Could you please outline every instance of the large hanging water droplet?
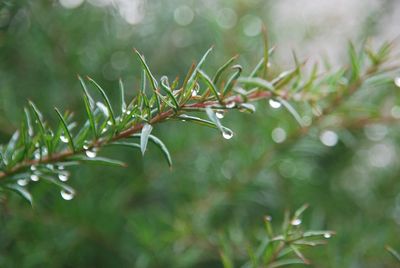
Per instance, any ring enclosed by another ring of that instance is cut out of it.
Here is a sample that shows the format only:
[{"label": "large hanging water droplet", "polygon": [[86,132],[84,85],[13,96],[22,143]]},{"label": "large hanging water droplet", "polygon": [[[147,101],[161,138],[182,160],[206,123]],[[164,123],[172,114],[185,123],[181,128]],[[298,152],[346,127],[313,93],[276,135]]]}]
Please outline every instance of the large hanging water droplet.
[{"label": "large hanging water droplet", "polygon": [[63,191],[62,189],[60,193],[61,195],[61,196],[63,199],[68,201],[73,199],[75,194],[74,191],[70,190],[67,190],[63,189]]},{"label": "large hanging water droplet", "polygon": [[233,132],[230,130],[224,130],[222,133],[223,138],[228,140],[232,138],[233,136]]},{"label": "large hanging water droplet", "polygon": [[61,134],[60,139],[63,143],[68,143],[69,141],[69,140],[66,136],[62,135]]},{"label": "large hanging water droplet", "polygon": [[217,118],[219,119],[223,119],[224,117],[224,111],[222,110],[217,110],[216,113],[215,112]]},{"label": "large hanging water droplet", "polygon": [[68,173],[60,173],[58,176],[59,180],[64,182],[68,181],[69,177]]},{"label": "large hanging water droplet", "polygon": [[302,223],[301,219],[295,219],[291,221],[291,225],[296,226],[300,225]]},{"label": "large hanging water droplet", "polygon": [[97,153],[95,151],[87,150],[85,153],[87,157],[92,158],[96,157]]},{"label": "large hanging water droplet", "polygon": [[326,146],[331,147],[335,146],[338,142],[338,136],[336,133],[336,132],[329,130],[324,130],[320,135],[320,141]]},{"label": "large hanging water droplet", "polygon": [[269,104],[271,107],[276,109],[281,107],[282,104],[278,101],[271,99],[269,100]]},{"label": "large hanging water droplet", "polygon": [[18,185],[23,186],[25,186],[30,182],[26,179],[19,179],[17,182]]},{"label": "large hanging water droplet", "polygon": [[30,177],[31,180],[37,182],[35,181],[39,181],[39,176],[36,174],[32,174]]}]

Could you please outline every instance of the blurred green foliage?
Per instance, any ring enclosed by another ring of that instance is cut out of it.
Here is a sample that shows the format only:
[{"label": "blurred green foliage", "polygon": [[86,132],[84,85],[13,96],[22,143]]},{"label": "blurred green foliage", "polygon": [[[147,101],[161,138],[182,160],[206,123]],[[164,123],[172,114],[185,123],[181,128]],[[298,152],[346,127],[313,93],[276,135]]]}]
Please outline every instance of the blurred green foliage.
[{"label": "blurred green foliage", "polygon": [[[266,103],[257,103],[258,112],[253,115],[230,113],[223,122],[235,130],[234,139],[227,141],[208,129],[194,126],[189,130],[178,121],[160,126],[155,132],[169,147],[174,160],[173,171],[168,170],[164,160],[152,144],[144,158],[136,151],[108,148],[104,153],[130,163],[127,169],[84,166],[74,168],[70,183],[78,192],[72,202],[61,199],[57,191],[45,184],[36,184],[31,188],[37,204],[33,210],[16,196],[8,196],[1,202],[0,267],[222,267],[220,251],[229,247],[239,265],[248,259],[248,248],[259,243],[263,236],[263,217],[267,214],[279,223],[286,208],[296,209],[306,202],[312,206],[304,221],[314,229],[333,229],[338,233],[327,246],[306,253],[317,267],[394,267],[397,263],[385,250],[386,243],[399,250],[400,194],[398,155],[400,138],[396,121],[364,124],[350,120],[364,114],[399,118],[399,90],[392,82],[377,80],[352,97],[346,104],[347,110],[339,111],[327,119],[329,124],[338,124],[339,143],[332,147],[325,146],[319,139],[323,124],[311,129],[307,136],[289,137],[283,144],[276,144],[270,135],[278,126],[290,134],[296,132],[298,125],[284,109],[273,109]],[[46,0],[30,1],[10,1],[0,3],[0,143],[6,143],[22,118],[27,99],[31,99],[41,107],[48,119],[58,122],[52,106],[73,110],[78,117],[84,114],[77,74],[91,76],[107,88],[112,102],[118,100],[118,78],[122,78],[126,84],[126,93],[132,96],[138,92],[140,80],[140,66],[133,56],[133,47],[143,52],[156,75],[183,76],[193,60],[214,44],[217,51],[207,64],[206,69],[212,70],[237,53],[241,54],[240,62],[245,66],[254,66],[262,54],[261,22],[268,24],[272,41],[279,43],[280,33],[274,29],[273,1],[137,1],[140,22],[131,24],[117,6],[102,7],[86,1],[74,9],[67,9],[57,1]],[[393,5],[393,1],[381,1],[383,10]],[[366,20],[365,25],[376,24],[377,18]]]}]

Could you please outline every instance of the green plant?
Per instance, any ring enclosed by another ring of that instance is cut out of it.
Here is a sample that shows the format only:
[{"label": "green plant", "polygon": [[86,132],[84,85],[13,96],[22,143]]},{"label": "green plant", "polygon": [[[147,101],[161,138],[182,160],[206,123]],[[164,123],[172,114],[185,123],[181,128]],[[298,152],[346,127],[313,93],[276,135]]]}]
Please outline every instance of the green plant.
[{"label": "green plant", "polygon": [[400,253],[391,247],[389,246],[387,246],[385,247],[388,252],[399,262],[400,262]]},{"label": "green plant", "polygon": [[[271,69],[269,59],[273,51],[265,40],[264,56],[249,74],[242,76],[243,67],[239,65],[231,66],[237,57],[232,57],[211,76],[204,71],[203,66],[212,49],[207,50],[196,66],[193,64],[183,81],[176,79],[171,82],[165,75],[158,80],[153,75],[143,56],[135,50],[142,67],[142,79],[139,93],[130,101],[125,101],[125,90],[122,80],[119,85],[121,99],[117,111],[111,104],[106,92],[99,84],[89,77],[87,79],[97,92],[100,100],[95,102],[85,81],[79,77],[83,90],[83,99],[88,119],[79,128],[69,111],[63,114],[55,107],[55,111],[60,121],[56,128],[51,127],[33,102],[29,101],[29,108],[25,108],[25,118],[8,143],[0,147],[0,179],[2,190],[8,189],[16,192],[32,203],[32,198],[27,188],[29,182],[41,179],[61,187],[62,198],[69,200],[73,198],[74,190],[65,183],[69,175],[66,167],[83,163],[95,163],[116,166],[125,166],[121,161],[97,156],[99,150],[106,146],[123,146],[137,148],[144,154],[149,140],[160,148],[171,167],[172,163],[169,151],[162,141],[151,134],[154,125],[170,120],[186,121],[218,129],[226,140],[233,136],[233,131],[221,124],[221,119],[226,111],[236,109],[240,111],[255,112],[255,106],[250,103],[262,99],[269,99],[272,106],[283,105],[299,124],[299,134],[304,134],[310,126],[299,114],[292,103],[299,102],[308,104],[310,109],[317,110],[314,122],[319,122],[327,115],[333,112],[343,99],[348,98],[367,82],[385,79],[398,67],[388,65],[392,43],[385,43],[375,52],[367,46],[358,52],[351,43],[349,49],[349,57],[350,65],[323,73],[315,65],[307,77],[303,69],[304,63],[300,63],[294,54],[295,68],[281,72]],[[197,116],[203,113],[208,116],[208,120]],[[366,118],[355,118],[359,121],[366,121]],[[370,64],[364,64],[367,56]]]},{"label": "green plant", "polygon": [[[287,210],[280,233],[278,235],[271,225],[272,216],[265,216],[265,226],[266,234],[259,246],[255,250],[250,248],[250,261],[240,267],[246,268],[269,267],[269,268],[286,266],[293,264],[310,264],[311,262],[306,258],[302,252],[302,249],[306,247],[313,247],[325,244],[327,239],[331,238],[335,233],[331,231],[319,231],[309,230],[305,231],[302,227],[302,215],[309,205],[305,205],[296,210],[291,216]],[[233,258],[231,258],[227,252],[222,251],[221,254],[222,261],[225,268],[231,268],[235,267]]]},{"label": "green plant", "polygon": [[[138,149],[144,154],[149,141],[159,147],[170,167],[172,163],[171,156],[165,144],[157,137],[151,134],[153,127],[159,123],[175,120],[193,123],[217,129],[226,140],[233,136],[233,131],[223,125],[221,121],[226,111],[233,110],[253,113],[256,108],[252,102],[267,99],[272,107],[284,106],[300,127],[290,136],[294,138],[303,136],[314,126],[324,123],[325,116],[333,113],[347,99],[363,86],[380,81],[393,83],[392,71],[399,68],[389,65],[391,44],[385,42],[376,53],[367,47],[357,52],[352,44],[349,48],[350,65],[335,70],[329,68],[322,74],[315,64],[309,74],[294,55],[295,68],[285,71],[275,70],[269,66],[269,59],[273,51],[266,44],[264,56],[249,74],[243,75],[242,66],[233,64],[237,57],[232,57],[211,76],[204,71],[204,64],[212,49],[207,50],[197,65],[192,65],[182,82],[176,79],[172,82],[165,76],[157,80],[152,73],[143,56],[135,50],[142,68],[142,78],[139,93],[128,102],[125,98],[125,90],[123,82],[119,81],[120,99],[118,109],[111,103],[105,90],[91,78],[87,78],[92,88],[82,78],[78,77],[83,90],[82,94],[87,120],[79,127],[74,121],[70,112],[63,113],[54,108],[59,121],[57,128],[51,127],[33,102],[29,101],[29,108],[25,108],[25,118],[8,143],[0,147],[0,182],[2,191],[9,190],[17,192],[32,204],[33,200],[29,190],[29,183],[41,180],[52,183],[61,188],[61,197],[70,201],[74,196],[75,190],[66,183],[70,174],[67,167],[84,163],[91,163],[115,166],[126,166],[122,161],[98,156],[99,150],[107,146],[123,146]],[[323,244],[322,238],[328,239],[334,233],[330,231],[304,231],[301,227],[301,216],[306,207],[304,206],[295,212],[292,217],[286,214],[281,234],[275,234],[272,230],[269,217],[266,217],[267,235],[258,248],[250,254],[250,261],[242,267],[259,267],[263,265],[270,267],[278,267],[291,264],[309,264],[301,251],[303,247]],[[392,120],[379,115],[375,117],[358,116],[338,127],[359,127],[371,122]],[[315,114],[311,124],[299,114],[307,111],[298,103],[307,105]],[[220,254],[225,267],[233,267],[234,262],[225,251]],[[96,99],[92,92],[93,88],[97,94]],[[369,63],[365,64],[365,57],[369,58]]]}]

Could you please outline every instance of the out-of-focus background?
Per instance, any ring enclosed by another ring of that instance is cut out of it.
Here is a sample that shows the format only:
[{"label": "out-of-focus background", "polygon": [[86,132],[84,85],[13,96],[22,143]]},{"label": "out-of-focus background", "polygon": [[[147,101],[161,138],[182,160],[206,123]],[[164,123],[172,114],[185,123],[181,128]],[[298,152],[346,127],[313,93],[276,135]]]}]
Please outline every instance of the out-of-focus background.
[{"label": "out-of-focus background", "polygon": [[[383,248],[387,243],[400,249],[400,200],[399,161],[400,145],[399,126],[375,124],[354,131],[344,130],[337,133],[339,140],[327,147],[314,132],[286,146],[280,144],[297,125],[284,109],[272,109],[265,103],[259,103],[254,115],[231,113],[224,118],[224,123],[236,131],[234,138],[227,141],[211,130],[179,123],[168,123],[156,128],[155,132],[170,147],[175,167],[170,171],[156,148],[151,147],[143,159],[138,151],[108,149],[102,153],[129,162],[128,169],[83,166],[75,169],[69,183],[78,191],[73,201],[64,201],[53,187],[42,183],[32,185],[31,189],[35,199],[35,209],[30,208],[18,196],[11,196],[0,210],[0,267],[221,267],[219,252],[221,245],[229,244],[236,250],[239,262],[246,258],[248,244],[259,241],[265,214],[270,214],[277,223],[281,221],[285,208],[295,209],[305,203],[311,204],[305,220],[312,228],[336,230],[338,234],[322,249],[308,252],[316,267],[395,267],[392,259]],[[128,0],[2,0],[0,4],[0,143],[6,142],[17,127],[28,98],[39,105],[50,122],[55,122],[54,106],[73,111],[81,122],[84,109],[77,74],[91,76],[106,88],[113,101],[118,98],[118,78],[123,78],[129,97],[137,92],[140,78],[139,65],[133,54],[133,48],[141,50],[156,76],[182,77],[193,61],[198,59],[212,44],[216,47],[205,66],[210,72],[234,54],[240,53],[240,63],[248,70],[256,64],[262,55],[262,24],[267,25],[272,44],[277,48],[272,64],[285,68],[292,63],[292,49],[303,59],[329,59],[332,65],[345,65],[346,46],[350,39],[359,44],[370,38],[372,43],[396,39],[400,32],[400,2],[395,0],[284,0],[278,1],[244,0],[162,1]],[[400,104],[399,94],[390,89],[382,89],[394,104]],[[399,117],[399,106],[391,113]]]}]

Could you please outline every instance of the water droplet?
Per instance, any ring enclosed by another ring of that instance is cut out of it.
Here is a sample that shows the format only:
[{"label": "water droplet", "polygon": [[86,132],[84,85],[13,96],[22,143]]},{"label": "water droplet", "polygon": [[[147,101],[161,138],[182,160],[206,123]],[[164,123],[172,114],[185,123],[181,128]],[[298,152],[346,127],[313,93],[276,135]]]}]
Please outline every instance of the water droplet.
[{"label": "water droplet", "polygon": [[31,171],[36,171],[37,169],[37,167],[36,166],[32,166],[30,167]]},{"label": "water droplet", "polygon": [[254,113],[256,111],[256,107],[253,104],[249,103],[243,103],[239,105],[241,106],[240,107],[239,111],[242,112]]},{"label": "water droplet", "polygon": [[29,181],[26,179],[19,179],[17,182],[18,185],[22,186],[26,186],[27,185]]},{"label": "water droplet", "polygon": [[111,120],[109,120],[108,122],[107,120],[107,125],[111,126],[113,124]]},{"label": "water droplet", "polygon": [[278,101],[271,99],[269,100],[269,104],[271,107],[276,109],[281,107],[282,104]]},{"label": "water droplet", "polygon": [[325,146],[332,147],[336,145],[339,139],[337,134],[336,133],[336,132],[329,130],[324,130],[320,135],[320,140]]},{"label": "water droplet", "polygon": [[233,132],[230,130],[224,130],[222,133],[223,138],[228,140],[232,138],[233,136]]},{"label": "water droplet", "polygon": [[302,223],[301,219],[295,219],[291,221],[291,225],[296,226],[300,225]]},{"label": "water droplet", "polygon": [[89,148],[89,146],[85,144],[84,146],[83,144],[83,149],[86,150],[90,149]]},{"label": "water droplet", "polygon": [[35,181],[39,181],[39,176],[35,174],[32,174],[30,177],[31,180],[37,182]]},{"label": "water droplet", "polygon": [[47,163],[46,168],[51,170],[55,168],[54,167],[52,164],[48,164]]},{"label": "water droplet", "polygon": [[400,87],[400,77],[396,77],[395,79],[394,77],[394,82],[397,87]]},{"label": "water droplet", "polygon": [[265,217],[264,215],[264,220],[268,222],[271,222],[272,221],[272,217],[270,215],[266,215]]},{"label": "water droplet", "polygon": [[273,130],[271,134],[273,141],[277,143],[281,143],[285,141],[287,136],[286,131],[282,128],[278,127]]},{"label": "water droplet", "polygon": [[224,111],[223,110],[220,110],[216,111],[216,117],[220,119],[223,119],[224,117]]},{"label": "water droplet", "polygon": [[101,134],[103,134],[109,129],[106,127],[102,129]]},{"label": "water droplet", "polygon": [[61,193],[61,196],[63,199],[68,201],[73,199],[75,194],[73,190],[67,190],[63,189],[65,190],[61,190],[60,195]]},{"label": "water droplet", "polygon": [[96,157],[97,153],[95,151],[87,150],[85,153],[87,157],[92,158]]},{"label": "water droplet", "polygon": [[62,165],[59,165],[58,168],[60,170],[64,170],[66,168]]},{"label": "water droplet", "polygon": [[231,109],[235,107],[236,105],[236,103],[232,101],[233,102],[228,102],[225,106],[227,107],[225,108]]},{"label": "water droplet", "polygon": [[323,237],[327,239],[331,238],[332,235],[330,233],[326,233],[322,236],[325,236]]},{"label": "water droplet", "polygon": [[36,159],[40,159],[40,153],[39,152],[35,152],[34,155],[35,160]]},{"label": "water droplet", "polygon": [[192,90],[192,97],[193,97],[197,96],[198,92],[196,90]]},{"label": "water droplet", "polygon": [[58,176],[59,180],[64,182],[68,181],[69,177],[69,174],[67,173],[60,173]]},{"label": "water droplet", "polygon": [[66,136],[62,135],[61,134],[60,139],[63,143],[68,143],[69,141],[69,140]]}]

